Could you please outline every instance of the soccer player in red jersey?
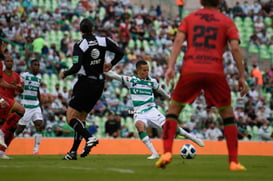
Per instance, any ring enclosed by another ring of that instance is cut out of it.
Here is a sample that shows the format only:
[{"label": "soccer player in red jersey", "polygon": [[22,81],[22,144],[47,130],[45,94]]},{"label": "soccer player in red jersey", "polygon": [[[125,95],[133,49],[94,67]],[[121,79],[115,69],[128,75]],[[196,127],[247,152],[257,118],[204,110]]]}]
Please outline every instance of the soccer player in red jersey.
[{"label": "soccer player in red jersey", "polygon": [[[4,122],[0,130],[0,158],[6,159],[10,158],[4,154],[4,152],[7,147],[10,143],[13,138],[13,134],[16,128],[17,123],[22,116],[23,116],[25,111],[24,107],[19,104],[14,100],[12,99],[15,97],[9,98],[7,97],[2,94],[8,95],[10,94],[5,91],[0,93],[0,119],[4,121]],[[1,60],[5,58],[3,53],[6,47],[6,44],[2,41],[0,41],[0,87],[4,88],[8,91],[13,91],[13,92],[22,90],[22,86],[20,83],[10,84],[4,80],[3,65],[1,61]],[[15,93],[12,94],[15,95]]]},{"label": "soccer player in red jersey", "polygon": [[239,73],[239,78],[238,82],[240,90],[241,96],[245,95],[248,91],[244,76],[244,70],[241,51],[239,45],[240,41],[237,28],[233,21],[229,18],[221,13],[217,10],[222,0],[201,0],[199,2],[205,7],[192,13],[182,20],[180,25],[174,42],[172,52],[168,64],[168,68],[165,74],[167,85],[175,75],[175,66],[176,60],[181,50],[182,42],[187,41],[187,50],[184,57],[184,62],[180,73],[180,77],[173,93],[166,117],[167,119],[163,131],[163,139],[164,153],[156,163],[157,167],[165,168],[167,164],[171,162],[172,156],[172,145],[176,133],[178,116],[186,104],[191,104],[203,90],[205,96],[206,102],[208,106],[214,106],[218,108],[220,116],[222,117],[224,125],[224,134],[226,139],[229,157],[229,170],[246,170],[246,168],[238,162],[238,149],[237,128],[234,119],[233,109],[231,105],[231,96],[229,87],[224,72],[222,55],[226,46],[229,45],[237,66]]},{"label": "soccer player in red jersey", "polygon": [[[20,75],[16,72],[12,71],[13,64],[13,60],[12,57],[9,56],[5,58],[4,62],[5,66],[5,70],[3,72],[3,78],[7,83],[20,86],[21,88],[22,84],[22,83],[20,79]],[[8,89],[1,87],[0,88],[0,95],[4,96],[11,99],[14,99],[17,93],[14,89]],[[23,87],[18,91],[21,92],[23,91]]]}]

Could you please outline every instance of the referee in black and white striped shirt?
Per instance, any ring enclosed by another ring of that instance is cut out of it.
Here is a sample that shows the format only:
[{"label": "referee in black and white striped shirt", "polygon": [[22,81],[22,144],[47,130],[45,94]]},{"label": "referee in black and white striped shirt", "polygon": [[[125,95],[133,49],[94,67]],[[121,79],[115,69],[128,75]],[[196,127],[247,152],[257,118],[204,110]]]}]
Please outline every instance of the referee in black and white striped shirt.
[{"label": "referee in black and white striped shirt", "polygon": [[[107,72],[115,65],[121,60],[124,54],[122,49],[114,41],[109,38],[105,37],[101,37],[93,35],[93,25],[90,19],[85,18],[81,21],[80,26],[80,30],[82,34],[82,38],[79,42],[75,43],[73,51],[73,66],[68,70],[60,73],[60,78],[64,78],[69,75],[78,74],[78,80],[73,88],[73,94],[68,106],[67,113],[67,121],[70,126],[75,130],[74,141],[71,149],[64,158],[66,160],[77,160],[77,150],[82,138],[86,139],[86,144],[84,149],[80,156],[84,157],[88,155],[92,147],[99,143],[98,142],[97,138],[89,134],[89,132],[85,128],[85,121],[88,113],[89,113],[103,93],[104,85],[104,79],[103,72]],[[105,55],[106,51],[113,52],[115,55],[111,62],[112,63],[105,63]]]}]

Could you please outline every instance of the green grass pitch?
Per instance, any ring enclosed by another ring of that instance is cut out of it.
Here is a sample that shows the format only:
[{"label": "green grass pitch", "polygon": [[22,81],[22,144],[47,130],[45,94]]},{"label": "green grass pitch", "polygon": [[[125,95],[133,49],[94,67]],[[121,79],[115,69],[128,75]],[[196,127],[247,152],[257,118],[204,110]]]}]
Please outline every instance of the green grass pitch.
[{"label": "green grass pitch", "polygon": [[30,155],[26,156],[12,156],[12,160],[0,160],[0,180],[3,181],[154,181],[177,181],[181,180],[186,181],[263,181],[273,181],[273,157],[259,156],[240,156],[240,161],[247,167],[248,171],[238,172],[232,172],[228,170],[227,160],[227,156],[223,155],[216,156],[210,155],[197,155],[196,159],[188,160],[183,159],[178,155],[174,155],[172,163],[165,169],[157,168],[154,165],[156,160],[148,160],[145,158],[149,155],[90,155],[85,158],[78,158],[78,160],[68,161],[62,159],[63,155],[55,155],[51,156],[45,155],[41,155],[35,156]]}]

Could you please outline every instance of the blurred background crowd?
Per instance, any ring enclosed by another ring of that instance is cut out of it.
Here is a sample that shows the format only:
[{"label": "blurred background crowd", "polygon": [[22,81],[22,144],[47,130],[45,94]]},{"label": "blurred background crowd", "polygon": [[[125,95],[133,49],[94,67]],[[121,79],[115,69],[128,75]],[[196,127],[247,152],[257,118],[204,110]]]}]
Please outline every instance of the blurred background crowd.
[{"label": "blurred background crowd", "polygon": [[[44,137],[68,137],[73,136],[73,131],[65,121],[66,107],[72,92],[72,87],[76,78],[71,76],[66,80],[59,80],[58,75],[61,69],[68,69],[72,64],[72,54],[73,44],[82,38],[79,29],[79,22],[84,17],[88,17],[94,22],[96,35],[109,36],[123,47],[126,53],[122,61],[114,68],[119,74],[134,75],[135,63],[139,60],[147,60],[150,65],[150,75],[158,80],[168,92],[172,92],[173,86],[164,86],[164,74],[174,38],[181,19],[192,11],[184,7],[181,16],[175,11],[171,12],[162,7],[167,3],[174,8],[178,8],[175,1],[154,1],[150,3],[141,0],[137,5],[134,0],[91,0],[87,1],[73,0],[2,0],[0,7],[0,38],[10,43],[5,54],[11,56],[14,61],[14,71],[20,73],[28,70],[30,59],[39,58],[41,66],[42,84],[40,89],[45,125]],[[273,0],[256,1],[250,0],[236,2],[232,7],[227,1],[223,0],[220,10],[235,21],[241,35],[241,47],[244,54],[244,62],[249,90],[248,96],[239,97],[237,84],[238,72],[231,54],[228,48],[223,56],[225,70],[232,94],[233,104],[239,131],[238,136],[240,140],[258,140],[269,141],[273,139],[273,47]],[[105,91],[102,97],[88,116],[88,130],[99,137],[128,138],[134,138],[138,136],[134,127],[132,115],[132,104],[126,88],[121,85],[118,81],[108,80],[105,86]],[[180,125],[200,138],[211,140],[223,140],[223,126],[215,108],[207,108],[204,98],[201,94],[193,104],[187,106],[180,116]],[[167,102],[160,95],[155,95],[159,111],[165,113]],[[177,80],[180,68],[183,63],[183,56],[186,49],[186,44],[184,44],[176,66]],[[32,136],[35,131],[32,124],[20,135],[25,137]],[[149,133],[151,137],[158,139],[161,135],[160,131],[152,129]],[[110,60],[112,55],[108,54],[106,59]],[[185,0],[185,4],[192,3]]]}]

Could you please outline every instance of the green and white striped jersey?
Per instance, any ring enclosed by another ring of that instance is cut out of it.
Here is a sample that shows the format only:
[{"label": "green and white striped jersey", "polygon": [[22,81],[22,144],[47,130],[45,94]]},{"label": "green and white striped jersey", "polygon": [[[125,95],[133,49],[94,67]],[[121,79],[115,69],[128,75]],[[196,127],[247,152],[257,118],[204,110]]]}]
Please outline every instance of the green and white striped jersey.
[{"label": "green and white striped jersey", "polygon": [[34,75],[30,72],[25,72],[20,74],[22,82],[23,80],[24,86],[24,91],[21,95],[20,97],[21,99],[21,104],[26,108],[34,108],[39,107],[38,91],[40,86],[41,80],[41,76],[40,74],[36,75]]},{"label": "green and white striped jersey", "polygon": [[156,79],[150,78],[149,78],[146,80],[144,80],[134,76],[121,76],[122,80],[122,83],[128,87],[131,97],[133,104],[135,114],[136,113],[142,113],[147,111],[155,107],[156,107],[154,100],[153,88],[155,90],[157,90],[160,86]]}]

